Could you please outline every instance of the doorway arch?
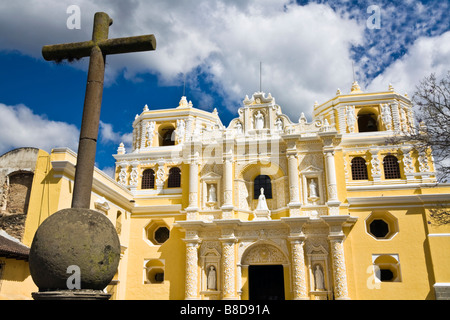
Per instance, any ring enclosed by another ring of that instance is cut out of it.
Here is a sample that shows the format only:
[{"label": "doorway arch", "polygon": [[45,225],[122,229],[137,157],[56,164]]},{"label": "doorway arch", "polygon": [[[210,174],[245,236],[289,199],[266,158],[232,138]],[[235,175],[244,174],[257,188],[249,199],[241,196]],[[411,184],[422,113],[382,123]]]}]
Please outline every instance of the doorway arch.
[{"label": "doorway arch", "polygon": [[241,264],[244,276],[247,280],[243,288],[246,292],[245,296],[252,300],[285,300],[287,291],[286,279],[289,279],[288,260],[287,255],[278,246],[267,241],[260,241],[248,247],[242,255]]}]

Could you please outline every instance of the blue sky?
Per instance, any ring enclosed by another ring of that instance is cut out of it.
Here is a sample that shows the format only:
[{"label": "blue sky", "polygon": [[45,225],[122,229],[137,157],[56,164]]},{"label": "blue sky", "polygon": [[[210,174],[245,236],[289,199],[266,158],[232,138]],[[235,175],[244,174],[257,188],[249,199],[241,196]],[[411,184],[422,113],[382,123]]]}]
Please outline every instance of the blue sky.
[{"label": "blue sky", "polygon": [[[36,146],[49,151],[55,147],[67,146],[76,151],[86,83],[87,58],[77,62],[57,64],[45,61],[41,55],[42,45],[90,40],[93,16],[96,11],[105,11],[115,20],[110,29],[110,38],[155,33],[158,50],[150,52],[108,56],[96,161],[99,168],[111,173],[114,163],[113,155],[121,141],[130,144],[133,117],[141,111],[146,103],[152,109],[176,107],[183,92],[183,82],[186,77],[186,96],[196,107],[211,111],[216,107],[225,126],[235,117],[244,97],[259,90],[259,65],[262,60],[262,90],[273,95],[284,112],[295,122],[303,111],[309,119],[315,101],[324,102],[333,96],[338,88],[345,93],[349,91],[353,80],[352,62],[359,83],[364,91],[383,91],[391,83],[398,92],[413,94],[416,83],[434,71],[438,77],[450,70],[450,1],[354,1],[216,0],[183,1],[179,0],[79,1],[33,0],[10,1],[0,0],[0,154],[21,146]],[[80,7],[80,29],[67,28],[67,20],[73,15],[66,10],[71,4]]]}]

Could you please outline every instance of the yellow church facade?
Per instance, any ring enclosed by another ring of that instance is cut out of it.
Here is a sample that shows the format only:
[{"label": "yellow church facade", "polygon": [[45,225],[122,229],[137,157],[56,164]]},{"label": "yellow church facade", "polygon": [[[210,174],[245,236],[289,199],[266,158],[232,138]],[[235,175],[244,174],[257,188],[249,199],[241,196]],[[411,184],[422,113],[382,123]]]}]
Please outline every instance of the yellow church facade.
[{"label": "yellow church facade", "polygon": [[[269,94],[258,92],[244,99],[236,117],[227,126],[222,123],[216,110],[209,112],[195,108],[184,96],[176,108],[152,110],[146,106],[133,120],[133,143],[130,151],[120,145],[115,156],[116,170],[114,179],[96,168],[90,208],[106,214],[116,227],[121,242],[121,257],[117,274],[106,289],[114,299],[173,299],[177,300],[226,299],[232,300],[265,299],[307,300],[314,299],[450,299],[450,224],[436,219],[435,212],[450,208],[450,185],[437,183],[432,155],[418,152],[410,142],[390,144],[387,139],[406,133],[414,124],[412,105],[407,96],[398,94],[391,86],[386,92],[364,93],[355,82],[349,94],[339,92],[327,102],[315,105],[311,122],[302,114],[293,122]],[[41,150],[37,158],[22,244],[30,246],[37,227],[53,212],[70,207],[77,154],[61,147],[49,154]],[[21,285],[31,292],[38,290],[28,279],[9,288],[11,295]]]}]

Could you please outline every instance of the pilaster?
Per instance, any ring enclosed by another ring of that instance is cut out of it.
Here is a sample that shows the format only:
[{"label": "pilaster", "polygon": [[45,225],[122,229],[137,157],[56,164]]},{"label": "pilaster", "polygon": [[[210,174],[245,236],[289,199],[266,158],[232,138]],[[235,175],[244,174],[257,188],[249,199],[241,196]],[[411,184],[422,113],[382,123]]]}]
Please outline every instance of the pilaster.
[{"label": "pilaster", "polygon": [[199,209],[198,202],[198,184],[199,186],[198,179],[198,153],[195,153],[189,165],[189,205],[186,209],[187,215],[187,220],[196,220]]},{"label": "pilaster", "polygon": [[351,226],[356,222],[357,218],[348,216],[326,216],[321,218],[329,225],[329,234],[328,239],[330,244],[331,252],[332,267],[334,286],[334,295],[336,300],[343,300],[350,299],[348,295],[348,288],[346,272],[346,267],[344,249],[344,243],[345,235],[343,231],[343,226]]}]

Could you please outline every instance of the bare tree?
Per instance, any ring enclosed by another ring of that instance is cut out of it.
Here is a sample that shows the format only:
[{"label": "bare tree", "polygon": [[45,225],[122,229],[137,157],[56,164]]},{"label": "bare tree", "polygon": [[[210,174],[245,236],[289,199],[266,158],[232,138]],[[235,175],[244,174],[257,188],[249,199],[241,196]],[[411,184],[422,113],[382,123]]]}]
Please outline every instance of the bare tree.
[{"label": "bare tree", "polygon": [[[450,177],[450,71],[448,71],[446,76],[439,80],[436,77],[434,73],[429,76],[424,78],[416,88],[412,101],[416,108],[415,112],[417,127],[401,133],[389,141],[391,143],[401,144],[405,142],[412,144],[419,153],[424,153],[432,156],[438,182],[446,182]],[[447,204],[443,203],[437,203],[434,208],[429,208],[429,215],[430,223],[437,226],[450,224],[450,210]]]},{"label": "bare tree", "polygon": [[434,164],[437,174],[438,181],[445,182],[450,178],[450,70],[447,75],[440,80],[436,79],[435,74],[425,77],[416,88],[412,100],[416,107],[415,111],[418,127],[404,134],[401,140],[406,140],[414,143],[414,148],[420,152],[424,152],[428,154],[432,153]]}]

